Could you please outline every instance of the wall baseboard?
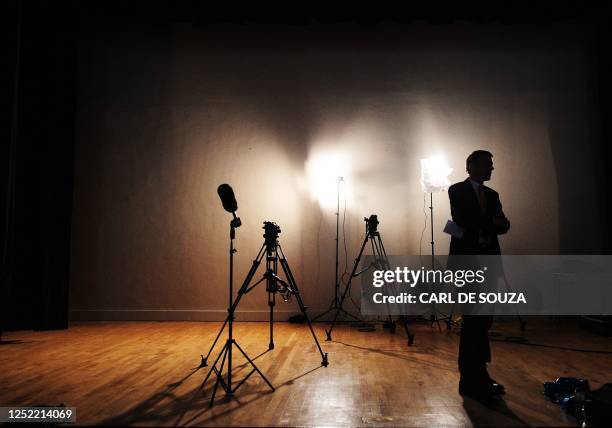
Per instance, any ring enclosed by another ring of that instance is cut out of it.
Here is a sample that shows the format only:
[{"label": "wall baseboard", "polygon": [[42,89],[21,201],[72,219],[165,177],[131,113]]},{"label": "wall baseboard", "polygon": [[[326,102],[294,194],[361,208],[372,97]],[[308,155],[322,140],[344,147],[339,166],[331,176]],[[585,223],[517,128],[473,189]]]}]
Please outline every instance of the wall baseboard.
[{"label": "wall baseboard", "polygon": [[[119,309],[98,309],[94,310],[80,309],[70,310],[70,321],[224,321],[228,312],[224,310],[165,310],[153,309],[149,310]],[[265,310],[254,310],[252,311],[236,311],[236,321],[269,321],[269,311]],[[275,310],[274,313],[275,320],[282,321],[287,321],[291,316],[301,314],[299,311],[291,311]],[[308,315],[312,319],[324,310],[308,311]]]}]

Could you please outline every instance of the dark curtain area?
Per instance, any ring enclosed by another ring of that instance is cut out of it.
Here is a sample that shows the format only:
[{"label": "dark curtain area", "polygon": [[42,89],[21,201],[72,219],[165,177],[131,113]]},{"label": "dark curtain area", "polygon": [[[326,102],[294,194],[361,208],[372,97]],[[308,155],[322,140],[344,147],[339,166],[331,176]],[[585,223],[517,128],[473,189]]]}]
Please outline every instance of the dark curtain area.
[{"label": "dark curtain area", "polygon": [[2,266],[3,293],[2,298],[2,329],[54,329],[67,327],[68,313],[70,234],[72,207],[72,191],[76,62],[76,24],[71,4],[59,2],[15,1],[5,5],[5,18],[9,32],[9,74],[9,125],[5,129],[5,139],[9,144],[3,145],[2,192],[3,199],[2,220],[3,261]]},{"label": "dark curtain area", "polygon": [[[592,61],[594,73],[594,104],[598,107],[598,111],[601,115],[600,117],[601,129],[596,130],[601,132],[602,149],[602,153],[607,165],[605,177],[602,177],[606,184],[607,193],[601,196],[606,199],[606,212],[608,220],[612,219],[612,171],[609,166],[612,164],[612,104],[611,100],[612,90],[612,41],[612,28],[609,21],[609,16],[604,15],[600,19],[591,34],[592,45]],[[612,253],[612,228],[608,222],[607,253]]]}]

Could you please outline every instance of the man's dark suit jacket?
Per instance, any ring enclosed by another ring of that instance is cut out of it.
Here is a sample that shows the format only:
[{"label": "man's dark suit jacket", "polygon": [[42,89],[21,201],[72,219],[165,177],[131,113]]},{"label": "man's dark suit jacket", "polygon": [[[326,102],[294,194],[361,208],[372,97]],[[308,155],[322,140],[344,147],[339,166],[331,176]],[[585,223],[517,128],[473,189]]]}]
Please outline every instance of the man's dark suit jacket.
[{"label": "man's dark suit jacket", "polygon": [[[458,262],[462,268],[466,265],[467,260],[463,259],[461,263],[455,260],[451,255],[500,255],[500,248],[497,235],[506,233],[510,227],[496,226],[493,222],[493,218],[505,218],[499,198],[498,193],[484,185],[486,208],[483,214],[476,193],[469,178],[464,181],[452,185],[448,191],[451,207],[452,220],[465,230],[462,238],[451,237],[449,265],[452,269]],[[464,312],[460,337],[458,361],[462,382],[490,381],[485,364],[491,361],[491,354],[488,333],[493,321],[493,315],[469,315]],[[484,243],[479,241],[479,237],[484,239]]]},{"label": "man's dark suit jacket", "polygon": [[[490,188],[483,186],[486,202],[486,213],[482,213],[476,193],[469,178],[464,181],[451,185],[448,191],[450,201],[452,220],[464,230],[464,236],[460,239],[453,236],[451,240],[449,254],[479,254],[483,255],[490,254],[500,254],[500,248],[497,235],[506,233],[509,229],[497,226],[493,222],[493,217],[505,218],[497,192]],[[479,243],[479,234],[485,238],[486,244]]]}]

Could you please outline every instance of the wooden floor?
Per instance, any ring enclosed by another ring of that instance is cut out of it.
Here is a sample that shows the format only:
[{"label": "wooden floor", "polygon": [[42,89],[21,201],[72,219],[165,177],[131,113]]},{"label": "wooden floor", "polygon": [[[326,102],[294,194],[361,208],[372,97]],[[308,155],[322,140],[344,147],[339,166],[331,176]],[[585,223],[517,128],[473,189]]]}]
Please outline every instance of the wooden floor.
[{"label": "wooden floor", "polygon": [[[404,332],[392,335],[378,327],[376,332],[360,332],[348,325],[337,327],[333,342],[321,342],[330,359],[329,367],[320,367],[321,359],[306,326],[281,323],[275,325],[275,350],[267,352],[268,326],[264,323],[236,323],[234,337],[276,387],[275,393],[255,374],[240,388],[234,399],[225,400],[222,394],[213,408],[208,407],[213,381],[209,381],[203,391],[198,389],[208,369],[197,369],[201,353],[206,353],[221,323],[169,322],[94,322],[73,324],[68,330],[47,332],[10,332],[2,340],[14,342],[0,346],[0,405],[57,405],[76,406],[78,424],[250,426],[527,426],[574,426],[574,421],[542,396],[542,382],[564,375],[588,378],[593,388],[612,381],[612,353],[577,352],[569,347],[612,352],[612,339],[592,334],[576,328],[547,323],[529,323],[526,336],[534,346],[496,341],[492,343],[494,363],[490,370],[492,376],[507,386],[507,396],[492,405],[486,406],[458,395],[456,361],[458,335],[421,325],[413,326],[416,336],[415,346],[407,348]],[[507,335],[517,335],[516,323],[496,323],[493,329]],[[243,358],[235,358],[237,377],[247,373]],[[325,324],[316,323],[315,328],[322,339]]]}]

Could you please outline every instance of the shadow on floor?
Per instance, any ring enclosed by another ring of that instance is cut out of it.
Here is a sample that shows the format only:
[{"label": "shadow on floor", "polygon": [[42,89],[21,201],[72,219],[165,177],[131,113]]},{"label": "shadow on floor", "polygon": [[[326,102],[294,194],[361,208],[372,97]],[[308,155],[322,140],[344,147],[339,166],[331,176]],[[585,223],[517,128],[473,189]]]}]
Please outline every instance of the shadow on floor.
[{"label": "shadow on floor", "polygon": [[[183,426],[195,424],[200,425],[207,424],[232,412],[243,406],[269,396],[272,392],[267,385],[261,385],[267,389],[251,390],[243,390],[241,394],[228,398],[223,396],[223,390],[219,388],[214,407],[209,407],[214,381],[210,379],[203,390],[198,386],[183,394],[176,394],[175,390],[203,367],[195,367],[186,376],[178,381],[170,383],[164,390],[154,394],[147,399],[126,411],[120,414],[95,423],[102,425],[130,425],[153,424],[159,426]],[[276,390],[286,386],[322,367],[318,366],[284,382],[279,385],[275,385]],[[249,364],[246,362],[234,368],[237,378]],[[235,405],[219,412],[216,406],[226,404],[230,401],[234,401]],[[269,351],[265,352],[252,359],[255,360]],[[207,373],[201,370],[202,374]]]},{"label": "shadow on floor", "polygon": [[463,406],[466,413],[472,424],[476,427],[486,426],[487,427],[521,427],[530,426],[513,412],[502,398],[497,398],[485,401],[479,401],[470,398],[464,397]]},{"label": "shadow on floor", "polygon": [[[404,351],[392,351],[376,348],[359,346],[339,341],[332,341],[335,343],[345,346],[386,356],[403,360],[417,364],[448,371],[456,370],[455,365],[443,364],[439,364],[435,362],[417,359],[412,357]],[[419,354],[431,355],[431,353],[423,352],[419,352]]]},{"label": "shadow on floor", "polygon": [[26,343],[21,340],[0,340],[0,345],[6,345],[17,344]]}]

